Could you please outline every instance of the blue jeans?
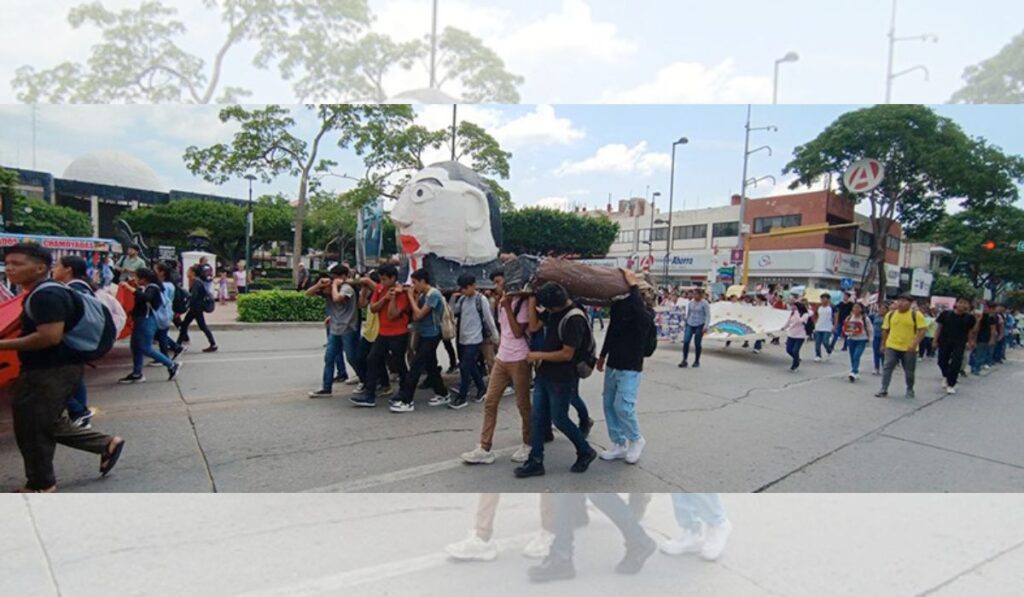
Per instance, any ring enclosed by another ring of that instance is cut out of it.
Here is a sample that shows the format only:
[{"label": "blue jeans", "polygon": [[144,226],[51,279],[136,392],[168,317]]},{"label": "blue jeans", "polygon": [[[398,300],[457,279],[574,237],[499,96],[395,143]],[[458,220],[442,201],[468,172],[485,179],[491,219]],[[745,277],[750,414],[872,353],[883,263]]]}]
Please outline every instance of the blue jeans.
[{"label": "blue jeans", "polygon": [[577,412],[581,426],[585,422],[590,419],[588,409],[585,403],[582,399],[579,393],[579,381],[577,378],[575,394],[571,401],[571,405]]},{"label": "blue jeans", "polygon": [[561,493],[552,495],[552,515],[554,526],[554,540],[551,547],[551,554],[557,558],[572,560],[574,550],[574,527],[581,511],[585,511],[587,497],[613,522],[622,535],[627,548],[637,548],[652,541],[640,524],[635,513],[618,494],[600,493],[583,494]]},{"label": "blue jeans", "polygon": [[978,374],[983,366],[990,364],[992,351],[993,347],[986,343],[984,344],[978,344],[971,353],[969,361],[972,373]]},{"label": "blue jeans", "polygon": [[636,411],[636,403],[642,372],[607,368],[605,374],[603,397],[603,402],[609,437],[614,444],[625,445],[627,441],[638,441],[641,437]]},{"label": "blue jeans", "polygon": [[85,383],[83,379],[74,393],[66,400],[66,406],[69,418],[73,420],[80,418],[89,414],[87,402],[87,392]]},{"label": "blue jeans", "polygon": [[[322,389],[331,390],[333,386],[335,368],[341,377],[347,379],[348,375],[345,366],[345,356],[349,359],[355,369],[357,360],[358,332],[353,331],[342,335],[328,334],[327,346],[325,350],[322,383]],[[363,375],[358,375],[357,369],[357,375],[361,380]]]},{"label": "blue jeans", "polygon": [[672,500],[674,512],[677,523],[681,528],[694,532],[700,532],[702,522],[712,526],[719,526],[726,521],[725,511],[718,493],[672,493]]},{"label": "blue jeans", "polygon": [[[841,324],[836,326],[832,333],[830,340],[829,347],[829,353],[833,352],[839,337],[842,336],[842,328]],[[843,338],[844,341],[842,350],[847,350],[848,346],[848,340],[844,335]]]},{"label": "blue jeans", "polygon": [[875,335],[872,341],[873,363],[875,372],[880,371],[883,363],[883,356],[884,356],[881,343],[882,337],[879,335]]},{"label": "blue jeans", "polygon": [[157,329],[153,339],[158,343],[161,352],[165,354],[169,352],[178,352],[181,346],[169,338],[169,328],[165,329]]},{"label": "blue jeans", "polygon": [[860,361],[867,345],[867,339],[862,339],[858,340],[848,340],[848,349],[851,365],[851,373],[855,375],[859,374]]},{"label": "blue jeans", "polygon": [[130,345],[133,358],[133,375],[141,375],[145,357],[149,357],[170,369],[174,366],[173,362],[163,354],[154,348],[153,344],[157,328],[155,317],[134,317],[134,326],[131,337]]},{"label": "blue jeans", "polygon": [[815,352],[815,356],[819,358],[821,357],[821,349],[823,345],[826,348],[827,354],[831,355],[832,351],[831,332],[827,331],[815,331],[814,334]]},{"label": "blue jeans", "polygon": [[475,384],[480,395],[486,393],[486,388],[478,361],[480,354],[482,344],[460,344],[460,353],[459,357],[460,377],[459,396],[464,399],[468,396],[469,387],[471,382]]},{"label": "blue jeans", "polygon": [[792,364],[791,369],[795,370],[800,364],[800,351],[806,339],[804,338],[787,338],[786,343],[786,352],[792,359]]},{"label": "blue jeans", "polygon": [[692,337],[694,342],[695,358],[695,363],[699,363],[702,350],[702,339],[704,332],[704,325],[695,326],[685,325],[683,341],[683,360],[686,361],[688,359],[690,342]]},{"label": "blue jeans", "polygon": [[996,342],[993,353],[992,357],[992,361],[996,363],[1000,363],[1004,362],[1007,344],[1007,338],[1005,337],[1001,340]]},{"label": "blue jeans", "polygon": [[578,381],[557,382],[538,375],[535,380],[532,404],[531,421],[531,450],[530,459],[536,462],[543,462],[544,454],[544,437],[552,424],[572,442],[578,455],[588,454],[591,449],[579,427],[570,420],[568,413],[573,399],[578,393]]}]

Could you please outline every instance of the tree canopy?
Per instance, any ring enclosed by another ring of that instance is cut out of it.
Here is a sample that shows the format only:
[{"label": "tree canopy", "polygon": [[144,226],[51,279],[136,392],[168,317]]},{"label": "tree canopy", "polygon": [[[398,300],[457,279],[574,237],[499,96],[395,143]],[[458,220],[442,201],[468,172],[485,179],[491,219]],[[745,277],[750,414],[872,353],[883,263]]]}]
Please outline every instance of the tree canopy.
[{"label": "tree canopy", "polygon": [[[1013,206],[1001,205],[986,209],[978,208],[966,210],[946,217],[938,227],[933,237],[934,241],[951,250],[958,264],[956,271],[964,276],[977,288],[990,288],[996,294],[1009,283],[1024,284],[1024,253],[1017,251],[1017,243],[1024,240],[1024,210]],[[993,248],[986,248],[989,242],[994,244]]]},{"label": "tree canopy", "polygon": [[[866,196],[859,196],[842,189],[856,200],[869,202],[876,241],[871,257],[881,271],[887,232],[892,221],[900,221],[907,236],[926,237],[944,216],[948,202],[955,202],[964,208],[981,208],[1011,203],[1019,197],[1018,185],[1024,178],[1024,160],[1019,156],[1009,156],[983,139],[969,137],[952,119],[940,116],[928,107],[917,105],[880,105],[843,114],[814,139],[794,149],[794,157],[783,172],[796,174],[797,178],[790,188],[808,185],[828,174],[839,180],[852,163],[863,158],[876,158],[884,164],[886,171],[881,186]],[[879,280],[885,275],[879,270]]]},{"label": "tree canopy", "polygon": [[38,234],[60,236],[91,237],[93,232],[91,220],[87,214],[68,207],[52,205],[40,199],[25,197],[21,195],[16,195],[13,205],[13,222],[5,223],[8,231],[25,234]]},{"label": "tree canopy", "polygon": [[964,87],[955,93],[950,101],[956,103],[1005,104],[1015,104],[1024,103],[1024,31],[1016,36],[995,55],[978,64],[967,67],[963,75]]},{"label": "tree canopy", "polygon": [[618,234],[618,225],[603,215],[584,215],[543,208],[526,208],[503,214],[503,251],[519,254],[530,254],[550,256],[604,257]]},{"label": "tree canopy", "polygon": [[[386,76],[397,70],[422,69],[424,87],[428,87],[430,44],[424,40],[397,42],[370,29],[373,18],[366,0],[206,0],[201,4],[211,20],[219,20],[222,32],[216,51],[206,56],[187,49],[188,25],[180,17],[177,9],[158,0],[145,0],[135,7],[111,10],[98,0],[71,7],[66,18],[72,28],[94,27],[101,37],[82,62],[66,61],[50,68],[19,67],[11,84],[22,102],[75,103],[140,102],[232,103],[251,95],[251,90],[238,85],[225,65],[230,56],[249,50],[251,65],[262,70],[275,68],[283,81],[291,81],[296,100],[363,101],[382,102],[401,90],[385,90]],[[509,73],[500,57],[481,40],[462,30],[447,28],[438,36],[438,86],[459,84],[464,101],[518,103],[522,77]]]}]

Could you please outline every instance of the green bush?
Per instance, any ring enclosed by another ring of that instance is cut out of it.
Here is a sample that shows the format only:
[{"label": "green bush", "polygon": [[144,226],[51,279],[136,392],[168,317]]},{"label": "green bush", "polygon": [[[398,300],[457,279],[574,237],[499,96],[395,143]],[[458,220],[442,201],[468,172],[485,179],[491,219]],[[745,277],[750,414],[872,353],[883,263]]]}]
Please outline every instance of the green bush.
[{"label": "green bush", "polygon": [[296,321],[322,321],[325,315],[324,310],[324,301],[316,297],[310,297],[300,292],[285,290],[260,291],[241,295],[237,298],[238,321],[249,322]]}]

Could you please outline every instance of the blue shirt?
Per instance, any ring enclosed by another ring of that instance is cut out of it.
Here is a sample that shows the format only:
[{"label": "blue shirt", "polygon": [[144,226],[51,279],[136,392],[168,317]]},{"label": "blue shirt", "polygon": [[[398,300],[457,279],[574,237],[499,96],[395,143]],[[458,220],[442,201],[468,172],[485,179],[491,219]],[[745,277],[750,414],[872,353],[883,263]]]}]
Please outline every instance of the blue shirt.
[{"label": "blue shirt", "polygon": [[870,320],[873,326],[873,336],[876,338],[881,338],[882,334],[882,329],[883,319],[881,315],[876,313],[870,316]]},{"label": "blue shirt", "polygon": [[444,303],[444,299],[440,291],[433,287],[427,294],[419,299],[419,307],[425,307],[429,306],[431,310],[429,314],[421,320],[413,323],[414,327],[419,333],[422,338],[432,338],[440,336],[441,332],[440,327],[440,322],[443,315]]}]

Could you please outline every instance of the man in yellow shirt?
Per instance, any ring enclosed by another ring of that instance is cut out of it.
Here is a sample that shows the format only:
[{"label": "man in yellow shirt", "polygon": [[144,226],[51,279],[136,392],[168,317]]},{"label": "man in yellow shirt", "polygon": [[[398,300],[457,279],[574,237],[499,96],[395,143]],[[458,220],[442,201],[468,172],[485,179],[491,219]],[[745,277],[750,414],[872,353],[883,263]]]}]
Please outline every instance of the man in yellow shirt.
[{"label": "man in yellow shirt", "polygon": [[882,325],[882,344],[884,348],[884,360],[881,390],[874,395],[882,399],[888,396],[888,389],[896,364],[900,363],[904,371],[907,389],[906,397],[911,399],[915,398],[914,387],[916,362],[918,347],[927,330],[927,324],[923,315],[915,309],[911,309],[912,299],[909,295],[903,295],[898,298],[895,309],[887,314]]}]

